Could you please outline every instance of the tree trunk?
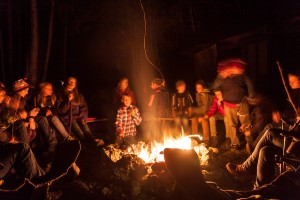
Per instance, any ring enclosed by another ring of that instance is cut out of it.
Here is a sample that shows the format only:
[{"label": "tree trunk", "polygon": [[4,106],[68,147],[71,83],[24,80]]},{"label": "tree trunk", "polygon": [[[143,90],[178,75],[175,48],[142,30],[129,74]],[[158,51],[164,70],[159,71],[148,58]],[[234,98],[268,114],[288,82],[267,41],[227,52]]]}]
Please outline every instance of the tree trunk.
[{"label": "tree trunk", "polygon": [[28,74],[30,79],[33,83],[37,83],[38,79],[38,39],[39,41],[38,34],[38,13],[37,0],[31,0],[31,40],[30,59],[29,66],[28,70],[29,70]]},{"label": "tree trunk", "polygon": [[9,76],[10,77],[11,77],[13,73],[13,42],[13,38],[12,33],[13,35],[12,27],[13,23],[12,22],[12,2],[11,0],[7,0],[7,17],[8,35],[8,66],[9,72],[8,70]]},{"label": "tree trunk", "polygon": [[2,74],[1,78],[4,83],[5,81],[5,72],[6,74],[5,70],[5,66],[4,55],[3,44],[2,33],[0,29],[0,55],[1,63],[0,61],[1,65],[1,76]]},{"label": "tree trunk", "polygon": [[63,68],[62,70],[63,78],[67,78],[64,76],[66,76],[67,66],[67,47],[68,31],[68,27],[66,23],[64,31],[64,37],[63,52],[63,64],[62,62]]},{"label": "tree trunk", "polygon": [[51,51],[52,38],[53,32],[53,27],[54,15],[54,11],[55,1],[53,0],[51,0],[50,11],[49,23],[48,38],[46,54],[44,66],[43,72],[42,81],[45,81],[47,77],[48,68],[50,55]]}]

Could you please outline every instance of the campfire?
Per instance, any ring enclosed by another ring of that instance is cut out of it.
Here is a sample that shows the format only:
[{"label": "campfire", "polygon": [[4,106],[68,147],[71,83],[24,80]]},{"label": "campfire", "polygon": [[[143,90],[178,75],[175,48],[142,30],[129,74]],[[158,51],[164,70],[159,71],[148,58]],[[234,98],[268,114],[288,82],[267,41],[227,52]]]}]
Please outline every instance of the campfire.
[{"label": "campfire", "polygon": [[132,144],[128,145],[127,149],[123,150],[118,149],[111,146],[105,151],[107,156],[114,162],[115,162],[121,159],[123,155],[135,155],[140,158],[146,163],[164,162],[164,158],[163,151],[166,148],[192,149],[194,149],[198,155],[202,165],[206,165],[208,160],[208,154],[209,150],[206,148],[206,144],[202,141],[202,137],[198,135],[182,135],[177,138],[165,136],[162,142],[155,141],[148,144],[142,141],[141,141],[136,144]]}]

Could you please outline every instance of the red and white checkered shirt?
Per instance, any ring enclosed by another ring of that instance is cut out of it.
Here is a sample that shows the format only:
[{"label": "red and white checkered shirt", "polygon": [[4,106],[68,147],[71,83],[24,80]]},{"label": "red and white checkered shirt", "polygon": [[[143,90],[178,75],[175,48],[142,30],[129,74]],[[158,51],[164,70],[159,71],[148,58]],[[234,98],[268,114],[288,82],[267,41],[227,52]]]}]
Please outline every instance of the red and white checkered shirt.
[{"label": "red and white checkered shirt", "polygon": [[[128,107],[124,106],[118,109],[118,110],[115,123],[117,132],[123,131],[125,137],[131,136],[135,136],[136,134],[136,126],[137,126],[142,122],[142,118],[140,113],[137,107],[131,105]],[[132,111],[133,112],[136,113],[135,116],[131,116]]]}]

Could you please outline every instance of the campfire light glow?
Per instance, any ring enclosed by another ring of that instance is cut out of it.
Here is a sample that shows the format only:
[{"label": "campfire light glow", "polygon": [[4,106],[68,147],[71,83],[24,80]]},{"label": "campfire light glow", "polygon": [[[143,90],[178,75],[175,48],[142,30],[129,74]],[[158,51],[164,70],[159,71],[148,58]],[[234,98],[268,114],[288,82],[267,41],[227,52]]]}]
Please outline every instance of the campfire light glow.
[{"label": "campfire light glow", "polygon": [[205,145],[196,143],[196,145],[194,142],[192,138],[197,137],[201,142],[202,138],[198,135],[191,135],[187,136],[182,136],[178,138],[169,137],[165,137],[163,141],[163,142],[160,143],[155,141],[149,145],[143,142],[139,142],[138,144],[134,145],[133,145],[127,149],[128,153],[133,154],[135,154],[142,159],[147,163],[161,162],[164,161],[163,150],[166,148],[192,149],[194,149],[201,159],[201,163],[202,165],[206,163],[208,159],[208,157],[207,153],[209,152]]}]

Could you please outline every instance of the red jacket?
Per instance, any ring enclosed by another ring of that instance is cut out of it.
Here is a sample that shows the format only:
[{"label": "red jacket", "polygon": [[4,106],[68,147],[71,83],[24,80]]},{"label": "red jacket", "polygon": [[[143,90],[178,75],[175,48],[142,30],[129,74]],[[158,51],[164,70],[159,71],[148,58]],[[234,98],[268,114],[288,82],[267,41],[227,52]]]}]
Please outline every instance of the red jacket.
[{"label": "red jacket", "polygon": [[217,97],[214,96],[213,99],[213,101],[210,107],[208,112],[205,114],[209,117],[210,117],[214,115],[218,112],[220,113],[218,114],[224,115],[224,103],[222,100],[221,104],[218,104],[218,101]]}]

